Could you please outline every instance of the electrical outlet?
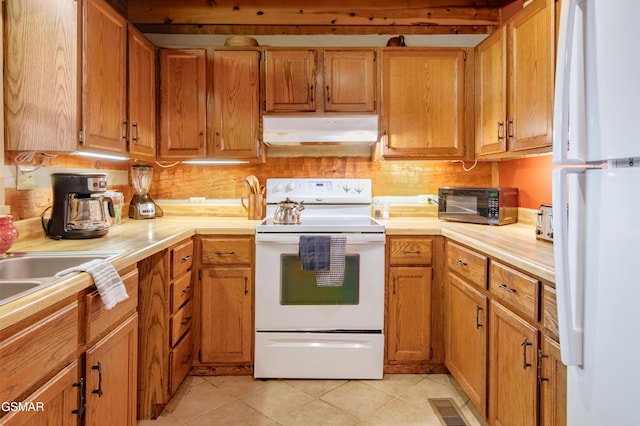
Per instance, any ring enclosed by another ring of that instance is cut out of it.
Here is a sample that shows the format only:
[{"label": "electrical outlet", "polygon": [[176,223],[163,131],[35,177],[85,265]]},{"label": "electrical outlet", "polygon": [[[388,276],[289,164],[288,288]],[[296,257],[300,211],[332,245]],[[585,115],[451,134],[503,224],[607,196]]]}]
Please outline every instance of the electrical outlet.
[{"label": "electrical outlet", "polygon": [[35,167],[22,166],[18,165],[16,175],[16,190],[27,190],[35,188]]}]

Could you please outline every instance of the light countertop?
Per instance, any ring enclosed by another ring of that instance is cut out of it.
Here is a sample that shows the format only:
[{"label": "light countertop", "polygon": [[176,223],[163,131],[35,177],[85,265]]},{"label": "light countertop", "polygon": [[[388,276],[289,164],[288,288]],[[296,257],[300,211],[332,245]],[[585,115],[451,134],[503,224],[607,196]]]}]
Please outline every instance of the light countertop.
[{"label": "light countertop", "polygon": [[[112,227],[106,236],[93,239],[55,241],[47,238],[34,227],[33,237],[26,237],[27,232],[21,233],[21,238],[11,248],[11,252],[30,251],[123,251],[111,261],[115,268],[122,269],[196,234],[254,235],[257,222],[238,217],[178,216],[166,216],[149,220],[125,220],[122,224]],[[446,222],[433,218],[410,217],[381,220],[388,235],[441,235],[466,245],[549,282],[554,283],[553,244],[537,240],[532,226],[520,224],[501,226],[491,226]],[[79,274],[1,306],[0,307],[0,330],[5,328],[92,285],[92,281],[88,274]]]}]

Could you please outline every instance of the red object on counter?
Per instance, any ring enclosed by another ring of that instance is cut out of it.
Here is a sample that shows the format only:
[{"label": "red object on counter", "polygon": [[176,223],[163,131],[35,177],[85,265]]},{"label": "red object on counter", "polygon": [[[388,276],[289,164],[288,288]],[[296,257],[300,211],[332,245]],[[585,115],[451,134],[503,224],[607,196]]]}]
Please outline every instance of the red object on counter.
[{"label": "red object on counter", "polygon": [[17,229],[13,223],[13,215],[0,215],[0,255],[4,255],[9,249],[18,237],[19,233]]}]

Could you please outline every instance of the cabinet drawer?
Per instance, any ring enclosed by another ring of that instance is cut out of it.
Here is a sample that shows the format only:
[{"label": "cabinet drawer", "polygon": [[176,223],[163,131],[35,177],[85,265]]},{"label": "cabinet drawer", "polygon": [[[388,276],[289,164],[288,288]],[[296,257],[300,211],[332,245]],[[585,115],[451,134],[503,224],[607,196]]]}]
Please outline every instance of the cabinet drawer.
[{"label": "cabinet drawer", "polygon": [[189,300],[171,319],[171,346],[175,345],[190,327],[193,319],[192,304]]},{"label": "cabinet drawer", "polygon": [[490,268],[490,292],[505,304],[534,320],[538,318],[537,311],[539,296],[539,281],[501,264],[497,262],[492,262]]},{"label": "cabinet drawer", "polygon": [[184,337],[172,351],[171,349],[169,356],[170,370],[169,377],[171,394],[175,393],[192,366],[193,356],[193,345],[192,332],[188,331]]},{"label": "cabinet drawer", "polygon": [[449,269],[478,287],[483,289],[486,288],[487,266],[488,262],[487,257],[483,255],[461,246],[454,243],[447,242],[447,265]]},{"label": "cabinet drawer", "polygon": [[97,289],[86,296],[87,312],[87,343],[91,343],[98,337],[116,325],[137,309],[138,301],[138,268],[122,275],[122,279],[129,297],[125,300],[117,304],[110,310],[106,310]]},{"label": "cabinet drawer", "polygon": [[193,259],[193,241],[190,239],[170,250],[171,256],[171,279],[175,279],[191,268]]},{"label": "cabinet drawer", "polygon": [[11,335],[0,334],[0,376],[2,385],[0,389],[0,401],[12,401],[54,370],[71,361],[72,357],[76,356],[79,348],[79,301],[75,301],[51,313],[38,321]]},{"label": "cabinet drawer", "polygon": [[543,324],[549,336],[559,342],[559,333],[557,313],[556,289],[544,284],[543,289]]},{"label": "cabinet drawer", "polygon": [[190,300],[193,293],[193,288],[191,285],[191,279],[192,275],[190,271],[176,279],[171,285],[171,313],[176,313],[180,307]]},{"label": "cabinet drawer", "polygon": [[240,238],[236,239],[226,238],[202,238],[202,264],[222,265],[233,264],[251,264],[253,255],[253,246],[251,238]]},{"label": "cabinet drawer", "polygon": [[429,238],[401,237],[391,237],[389,240],[389,261],[390,265],[432,265],[433,239]]}]

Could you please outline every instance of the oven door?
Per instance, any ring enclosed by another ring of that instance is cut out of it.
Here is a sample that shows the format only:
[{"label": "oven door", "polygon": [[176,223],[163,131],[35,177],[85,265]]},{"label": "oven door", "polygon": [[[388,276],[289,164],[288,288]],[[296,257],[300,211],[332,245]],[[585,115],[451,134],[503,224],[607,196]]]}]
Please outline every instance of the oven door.
[{"label": "oven door", "polygon": [[257,331],[379,331],[383,330],[384,314],[384,254],[385,234],[346,234],[347,238],[345,249],[345,279],[341,286],[329,287],[316,285],[315,272],[302,271],[298,251],[300,234],[256,234],[256,256],[255,325]]}]

